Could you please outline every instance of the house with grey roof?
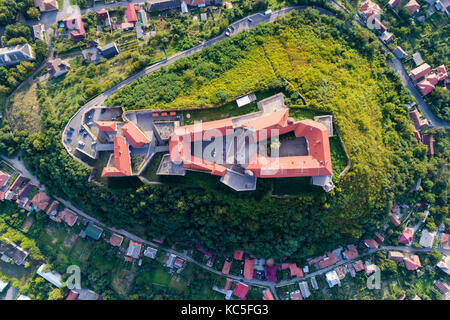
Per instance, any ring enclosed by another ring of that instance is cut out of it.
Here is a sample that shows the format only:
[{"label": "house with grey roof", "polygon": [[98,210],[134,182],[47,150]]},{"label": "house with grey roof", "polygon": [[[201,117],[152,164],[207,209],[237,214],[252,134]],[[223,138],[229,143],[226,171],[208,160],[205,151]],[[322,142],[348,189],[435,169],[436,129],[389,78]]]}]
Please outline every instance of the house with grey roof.
[{"label": "house with grey roof", "polygon": [[32,49],[30,45],[26,43],[27,44],[22,44],[10,47],[0,48],[0,66],[5,66],[14,65],[18,64],[23,61],[31,61],[35,59]]}]

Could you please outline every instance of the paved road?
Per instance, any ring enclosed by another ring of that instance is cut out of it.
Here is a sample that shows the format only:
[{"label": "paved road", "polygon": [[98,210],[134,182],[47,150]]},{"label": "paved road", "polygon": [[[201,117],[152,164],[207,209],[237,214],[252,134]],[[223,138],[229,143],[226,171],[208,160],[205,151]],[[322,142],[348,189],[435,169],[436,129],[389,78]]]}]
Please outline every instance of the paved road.
[{"label": "paved road", "polygon": [[[134,81],[144,76],[159,70],[161,68],[172,64],[178,60],[189,56],[215,44],[220,41],[226,38],[225,32],[220,35],[212,39],[203,42],[189,49],[174,55],[166,59],[160,61],[131,76],[94,98],[83,106],[73,115],[64,128],[63,132],[67,130],[69,126],[76,128],[82,123],[82,114],[89,108],[102,105],[105,100],[122,88],[130,84]],[[261,14],[263,13],[256,13],[230,24],[229,27],[233,29],[231,36],[255,27],[262,23],[272,22],[277,18],[284,15],[289,12],[295,10],[304,10],[310,6],[296,6],[281,9],[276,11],[269,15]],[[61,142],[71,156],[76,160],[87,165],[69,151],[70,146],[65,143],[64,139],[64,135],[61,136]],[[335,14],[325,9],[318,7],[313,7],[323,14],[331,16],[335,16]]]},{"label": "paved road", "polygon": [[[400,60],[393,55],[393,59],[389,64],[399,76],[403,84],[410,92],[413,97],[417,100],[419,109],[423,112],[426,118],[432,122],[432,127],[442,127],[447,129],[450,128],[450,122],[447,122],[438,118],[433,114],[424,100],[422,96],[412,81],[409,77],[408,74]],[[365,24],[361,20],[358,15],[355,20],[357,24],[364,28],[366,28]],[[390,50],[381,39],[377,37],[383,47],[385,51],[393,53]]]}]

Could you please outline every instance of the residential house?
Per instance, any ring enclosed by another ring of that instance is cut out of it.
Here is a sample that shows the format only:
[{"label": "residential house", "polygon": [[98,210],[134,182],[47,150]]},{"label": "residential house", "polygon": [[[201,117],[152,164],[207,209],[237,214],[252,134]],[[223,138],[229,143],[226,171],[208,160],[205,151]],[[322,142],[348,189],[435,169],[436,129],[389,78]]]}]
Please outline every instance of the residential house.
[{"label": "residential house", "polygon": [[435,140],[433,136],[428,134],[424,134],[423,137],[423,142],[427,147],[427,154],[430,155],[434,155],[434,144]]},{"label": "residential house", "polygon": [[446,249],[450,249],[450,234],[446,233],[442,233],[440,239],[440,243],[442,248]]},{"label": "residential house", "polygon": [[121,236],[115,233],[113,233],[110,238],[109,241],[109,243],[113,246],[120,247],[123,241],[123,236]]},{"label": "residential house", "polygon": [[135,26],[138,20],[134,4],[132,3],[128,3],[125,10],[125,19],[126,23],[133,24],[131,25]]},{"label": "residential house", "polygon": [[382,244],[384,241],[384,237],[379,233],[375,233],[374,239],[378,244]]},{"label": "residential house", "polygon": [[359,272],[364,270],[365,269],[364,266],[363,262],[361,260],[357,260],[357,262],[356,260],[354,264],[353,262],[353,266],[356,272]]},{"label": "residential house", "polygon": [[437,263],[437,267],[441,269],[442,271],[448,275],[450,275],[450,256],[444,255],[442,259]]},{"label": "residential house", "polygon": [[35,57],[32,51],[32,47],[26,43],[25,44],[21,44],[9,47],[0,48],[0,66],[7,66],[14,65],[18,64],[23,61],[31,61],[35,59]]},{"label": "residential house", "polygon": [[120,53],[120,51],[116,42],[113,42],[109,43],[104,46],[99,47],[100,52],[103,58],[109,59]]},{"label": "residential house", "polygon": [[68,225],[68,226],[73,227],[73,226],[76,222],[78,218],[78,216],[71,210],[67,208],[64,208],[58,215],[58,217]]},{"label": "residential house", "polygon": [[182,268],[184,264],[184,260],[180,259],[181,258],[176,258],[173,265],[174,267],[180,269]]},{"label": "residential house", "polygon": [[245,259],[244,270],[243,274],[245,278],[249,280],[253,279],[254,267],[254,259]]},{"label": "residential house", "polygon": [[414,126],[416,130],[420,130],[429,126],[429,123],[427,119],[422,117],[422,116],[417,109],[415,109],[409,112],[410,117],[413,122]]},{"label": "residential house", "polygon": [[[384,30],[382,34],[380,36],[380,40],[387,45],[393,42],[394,38],[394,35],[386,30]],[[385,29],[384,25],[383,26]]]},{"label": "residential house", "polygon": [[416,270],[421,267],[421,264],[419,256],[415,255],[411,255],[413,256],[407,257],[404,259],[405,265],[408,270]]},{"label": "residential house", "polygon": [[393,8],[401,1],[399,0],[390,0],[389,3],[389,5]]},{"label": "residential house", "polygon": [[309,284],[305,281],[301,281],[303,282],[299,282],[299,287],[303,298],[307,298],[311,295],[308,285]]},{"label": "residential house", "polygon": [[378,244],[375,240],[371,239],[367,239],[369,240],[364,240],[364,243],[367,248],[372,249],[378,248],[379,245]]},{"label": "residential house", "polygon": [[341,284],[337,274],[335,270],[326,273],[326,280],[330,288],[331,288],[336,285],[341,286]]},{"label": "residential house", "polygon": [[414,14],[418,12],[420,8],[420,7],[419,3],[415,0],[411,0],[403,7],[406,9],[412,14]]},{"label": "residential house", "polygon": [[10,175],[1,171],[0,172],[0,189],[4,188],[7,184],[10,177]]},{"label": "residential house", "polygon": [[325,258],[321,261],[319,262],[319,266],[320,268],[324,268],[332,265],[336,263],[336,259],[334,255],[330,252],[329,252]]},{"label": "residential house", "polygon": [[131,257],[135,259],[139,259],[140,254],[142,249],[142,244],[132,241],[130,241],[129,246],[127,250],[126,256],[127,256]]},{"label": "residential house", "polygon": [[86,236],[88,236],[93,239],[96,240],[100,239],[101,236],[104,230],[94,225],[93,223],[89,222],[88,226],[85,230],[84,232]]},{"label": "residential house", "polygon": [[290,292],[290,300],[303,300],[300,290],[298,290],[296,291]]},{"label": "residential house", "polygon": [[47,264],[42,264],[38,269],[36,273],[49,282],[55,286],[59,288],[62,286],[61,278],[62,278],[61,274],[57,273],[49,272],[51,271],[46,272],[42,271],[45,269],[46,265]]},{"label": "residential house", "polygon": [[66,18],[65,18],[59,22],[60,26],[62,24],[69,32],[70,35],[72,40],[76,41],[84,39],[86,35],[83,21],[81,15],[76,15],[78,16],[74,16]]},{"label": "residential house", "polygon": [[49,196],[42,192],[38,192],[33,198],[31,201],[31,202],[36,210],[38,209],[41,211],[45,211],[51,199]]},{"label": "residential house", "polygon": [[[398,46],[393,50],[393,54],[399,59],[402,60],[408,56],[408,54],[399,46]],[[392,0],[395,1],[397,0]]]},{"label": "residential house", "polygon": [[157,249],[152,247],[148,247],[144,250],[143,254],[145,254],[143,255],[149,258],[154,259],[156,258]]},{"label": "residential house", "polygon": [[263,300],[274,300],[274,298],[271,291],[269,290],[271,289],[267,289],[263,290]]},{"label": "residential house", "polygon": [[420,237],[419,244],[422,246],[427,248],[431,248],[433,245],[434,240],[436,233],[437,232],[429,232],[428,230],[424,229],[422,232],[421,239]]},{"label": "residential house", "polygon": [[281,269],[283,270],[288,269],[290,270],[290,275],[293,277],[303,277],[303,272],[301,268],[297,267],[296,263],[285,263],[281,265]]},{"label": "residential house", "polygon": [[51,216],[55,216],[58,212],[58,208],[59,202],[56,200],[54,200],[47,209],[46,211],[47,215]]},{"label": "residential house", "polygon": [[375,264],[366,262],[365,266],[364,267],[366,275],[369,275],[373,273],[374,272],[376,272],[378,267]]},{"label": "residential house", "polygon": [[404,260],[404,256],[403,253],[396,251],[389,251],[388,256],[389,259],[398,262],[402,262]]},{"label": "residential house", "polygon": [[25,178],[21,175],[19,175],[15,180],[11,186],[10,186],[9,190],[13,192],[14,192],[19,188],[20,188],[25,180]]},{"label": "residential house", "polygon": [[222,270],[222,273],[227,274],[229,274],[230,269],[232,262],[228,260],[225,260]]},{"label": "residential house", "polygon": [[319,289],[317,281],[315,277],[312,277],[311,280],[311,284],[313,288],[313,289],[317,290]]},{"label": "residential house", "polygon": [[29,254],[28,252],[21,248],[21,247],[10,241],[6,238],[2,238],[2,240],[0,240],[0,248],[1,260],[7,262],[11,260],[17,265],[21,265],[25,264],[25,261]]},{"label": "residential house", "polygon": [[69,290],[69,294],[68,295],[65,299],[66,300],[77,300],[79,295],[80,294],[71,290]]},{"label": "residential house", "polygon": [[440,11],[443,12],[445,12],[450,19],[450,0],[437,0],[435,3],[435,8]]},{"label": "residential house", "polygon": [[423,77],[424,77],[430,73],[431,69],[430,65],[426,63],[423,64],[411,70],[410,75],[416,81]]},{"label": "residential house", "polygon": [[421,52],[415,52],[412,56],[414,62],[416,66],[417,67],[424,63],[424,61],[420,53]]},{"label": "residential house", "polygon": [[277,282],[277,266],[275,265],[266,265],[265,270],[265,274],[268,281],[273,282]]},{"label": "residential house", "polygon": [[389,217],[390,221],[394,224],[394,226],[398,227],[401,223],[399,219],[398,219],[396,215],[390,215]]},{"label": "residential house", "polygon": [[48,60],[47,65],[47,70],[50,76],[55,78],[67,73],[70,69],[70,65],[59,58],[54,59]]},{"label": "residential house", "polygon": [[413,236],[414,232],[412,228],[405,228],[402,233],[399,239],[399,243],[401,243],[406,245],[410,245],[413,239]]},{"label": "residential house", "polygon": [[238,297],[242,300],[246,300],[246,295],[249,289],[247,285],[241,282],[240,282],[238,283],[237,283],[233,291],[233,294]]},{"label": "residential house", "polygon": [[343,254],[344,258],[348,260],[350,260],[358,256],[358,252],[356,246],[352,244],[348,245],[347,246],[348,250],[346,250]]},{"label": "residential house", "polygon": [[59,9],[58,4],[58,0],[34,0],[34,6],[38,8],[40,12],[44,12],[57,10]]},{"label": "residential house", "polygon": [[43,24],[36,24],[32,26],[33,32],[33,38],[36,40],[40,40],[45,41],[45,25]]},{"label": "residential house", "polygon": [[439,281],[440,280],[436,280],[435,282],[434,280],[434,284],[439,291],[442,295],[442,300],[449,300],[450,298],[450,286],[448,283]]},{"label": "residential house", "polygon": [[367,23],[372,16],[379,16],[381,12],[381,8],[374,2],[370,1],[372,0],[367,0],[361,5],[358,11],[358,13],[363,20]]},{"label": "residential house", "polygon": [[244,252],[240,250],[237,250],[235,251],[233,256],[235,260],[242,260],[244,253]]}]

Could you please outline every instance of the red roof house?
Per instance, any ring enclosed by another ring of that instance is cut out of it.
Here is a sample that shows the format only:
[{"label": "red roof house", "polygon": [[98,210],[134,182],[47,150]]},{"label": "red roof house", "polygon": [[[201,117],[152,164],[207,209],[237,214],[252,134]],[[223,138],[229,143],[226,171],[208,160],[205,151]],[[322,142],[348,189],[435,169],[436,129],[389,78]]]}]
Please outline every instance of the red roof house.
[{"label": "red roof house", "polygon": [[401,223],[399,219],[396,217],[398,216],[392,215],[389,216],[390,221],[394,224],[394,226],[398,227]]},{"label": "red roof house", "polygon": [[421,65],[412,70],[411,70],[410,74],[414,77],[415,80],[417,80],[429,74],[431,70],[431,66],[426,63],[425,63]]},{"label": "red roof house", "polygon": [[254,265],[254,259],[245,259],[244,270],[243,274],[245,278],[249,280],[253,279]]},{"label": "red roof house", "polygon": [[356,246],[352,244],[351,245],[347,245],[348,250],[343,253],[344,257],[349,260],[350,260],[358,256],[358,252]]},{"label": "red roof house", "polygon": [[329,252],[328,254],[327,252],[327,257],[323,260],[319,262],[319,264],[320,268],[324,268],[332,265],[336,263],[336,260],[334,255],[332,254],[334,253]]},{"label": "red roof house", "polygon": [[433,136],[428,134],[424,134],[423,137],[423,142],[426,146],[427,144],[427,154],[430,155],[434,155],[434,144],[435,140]]},{"label": "red roof house", "polygon": [[123,237],[119,235],[114,233],[115,234],[112,234],[110,238],[109,243],[114,246],[120,247],[123,241]]},{"label": "red roof house", "polygon": [[9,179],[9,175],[1,171],[0,172],[0,188],[4,187],[7,183]]},{"label": "red roof house", "polygon": [[421,92],[423,96],[427,95],[428,94],[434,90],[435,86],[428,78],[425,78],[425,79],[417,83],[417,85]]},{"label": "red roof house", "polygon": [[406,267],[409,270],[415,270],[422,266],[419,258],[417,255],[414,255],[410,257],[404,259]]},{"label": "red roof house", "polygon": [[364,240],[364,244],[370,249],[378,248],[378,243],[373,239],[367,239],[369,240]]},{"label": "red roof house", "polygon": [[234,290],[233,289],[233,294],[243,300],[246,300],[246,295],[249,289],[247,285],[243,283],[239,282],[236,286]]},{"label": "red roof house", "polygon": [[236,250],[234,253],[234,259],[237,260],[242,260],[244,252],[240,250]]},{"label": "red roof house", "polygon": [[441,236],[440,241],[442,248],[446,249],[450,249],[450,234],[446,233],[442,233]]},{"label": "red roof house", "polygon": [[144,144],[151,142],[134,123],[130,121],[131,122],[128,122],[121,128],[124,135],[131,144],[135,147],[140,147],[144,146]]},{"label": "red roof house", "polygon": [[79,295],[80,294],[71,290],[70,291],[68,295],[65,299],[66,300],[77,300]]},{"label": "red roof house", "polygon": [[33,198],[31,201],[34,207],[40,210],[45,211],[49,203],[50,199],[50,197],[44,193],[42,192],[38,192]]},{"label": "red roof house", "polygon": [[62,22],[63,22],[65,27],[70,31],[71,39],[74,40],[80,40],[84,39],[86,35],[85,32],[84,23],[83,23],[81,15],[77,15],[79,16],[74,16],[63,19]]},{"label": "red roof house", "polygon": [[129,3],[128,3],[125,10],[125,18],[128,23],[132,23],[133,25],[134,26],[138,20],[134,5],[135,4]]},{"label": "red roof house", "polygon": [[131,162],[129,148],[123,136],[116,136],[114,139],[114,155],[113,157],[114,161],[114,165],[105,167],[102,172],[102,177],[110,177],[127,176],[131,176]]},{"label": "red roof house", "polygon": [[414,135],[416,139],[420,142],[421,140],[421,136],[419,131],[418,130],[414,130]]},{"label": "red roof house", "polygon": [[354,267],[356,272],[359,272],[365,269],[364,266],[363,262],[361,260],[357,260],[356,262],[355,260]]},{"label": "red roof house", "polygon": [[411,0],[403,7],[406,9],[412,14],[419,10],[420,7],[419,3],[415,0]]},{"label": "red roof house", "polygon": [[413,238],[413,229],[411,228],[405,228],[402,233],[399,239],[399,243],[406,244],[404,245],[408,245],[412,242]]},{"label": "red roof house", "polygon": [[116,132],[117,128],[117,122],[113,121],[95,121],[95,123],[100,131],[109,132]]},{"label": "red roof house", "polygon": [[71,227],[75,224],[78,218],[78,217],[74,212],[67,208],[63,209],[58,215],[58,217],[62,220],[66,222],[66,224],[70,226]]},{"label": "red roof house", "polygon": [[293,277],[303,277],[303,271],[301,268],[297,267],[296,263],[285,263],[281,265],[282,270],[289,269],[290,271],[290,275]]},{"label": "red roof house", "polygon": [[274,300],[274,298],[271,291],[269,290],[271,289],[267,289],[263,291],[263,300]]},{"label": "red roof house", "polygon": [[227,260],[225,260],[222,271],[222,273],[227,274],[229,274],[230,269],[232,262]]}]

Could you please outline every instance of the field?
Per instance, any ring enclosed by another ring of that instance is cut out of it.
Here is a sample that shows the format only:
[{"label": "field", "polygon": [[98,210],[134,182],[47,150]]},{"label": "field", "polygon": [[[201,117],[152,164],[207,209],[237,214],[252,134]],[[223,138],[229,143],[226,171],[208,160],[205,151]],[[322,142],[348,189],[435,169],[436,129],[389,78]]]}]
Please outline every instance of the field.
[{"label": "field", "polygon": [[10,115],[12,126],[14,130],[25,130],[31,133],[36,133],[40,132],[42,128],[41,121],[41,115],[36,93],[36,84],[23,86],[14,96],[10,108]]}]

